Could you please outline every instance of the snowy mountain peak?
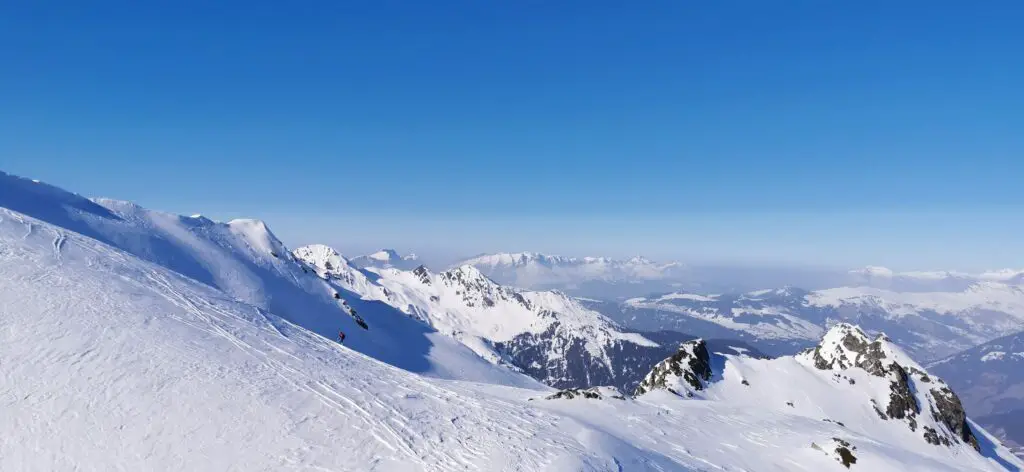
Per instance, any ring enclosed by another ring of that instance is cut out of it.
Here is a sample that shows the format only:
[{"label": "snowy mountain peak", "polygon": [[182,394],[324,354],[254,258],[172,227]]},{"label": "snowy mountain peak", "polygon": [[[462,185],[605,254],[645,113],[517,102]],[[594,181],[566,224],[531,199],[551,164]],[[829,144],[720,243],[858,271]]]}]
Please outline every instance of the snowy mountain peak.
[{"label": "snowy mountain peak", "polygon": [[874,339],[870,339],[866,333],[859,327],[848,323],[838,323],[828,330],[816,348],[806,351],[800,355],[812,361],[818,369],[845,369],[855,367],[863,368],[871,373],[884,373],[888,364],[896,362],[908,367],[913,367],[920,370],[920,366],[909,358],[903,351],[893,344],[885,334],[881,334]]},{"label": "snowy mountain peak", "polygon": [[353,258],[349,261],[353,266],[361,268],[393,268],[403,270],[411,270],[418,265],[418,257],[413,254],[403,256],[393,249],[382,249],[371,254]]},{"label": "snowy mountain peak", "polygon": [[521,252],[517,253],[508,253],[482,254],[466,260],[460,263],[460,265],[470,265],[484,267],[510,266],[517,267],[525,266],[533,264],[537,264],[550,267],[551,266],[563,264],[574,264],[579,261],[575,258],[553,255],[548,255],[530,252]]},{"label": "snowy mountain peak", "polygon": [[295,249],[294,254],[296,257],[313,267],[319,272],[334,274],[338,273],[349,266],[348,260],[344,258],[341,254],[331,247],[323,244],[312,244]]},{"label": "snowy mountain peak", "polygon": [[648,259],[642,256],[638,255],[631,258],[626,262],[630,264],[639,265],[648,265],[654,263]]},{"label": "snowy mountain peak", "polygon": [[[798,355],[798,360],[822,370],[845,372],[851,369],[861,369],[878,380],[868,380],[874,384],[866,388],[873,397],[871,401],[877,415],[884,420],[903,420],[914,433],[921,427],[923,438],[930,444],[949,446],[956,443],[966,444],[977,450],[979,446],[978,441],[967,422],[966,414],[959,398],[941,379],[931,376],[897,347],[883,333],[872,341],[860,327],[841,322],[830,329],[817,347]],[[878,391],[871,387],[882,387]]]},{"label": "snowy mountain peak", "polygon": [[675,354],[657,364],[645,377],[636,389],[634,395],[639,396],[657,389],[663,389],[680,396],[692,397],[694,392],[703,390],[712,377],[711,359],[706,343],[702,338],[683,343]]},{"label": "snowy mountain peak", "polygon": [[391,249],[383,249],[379,251],[374,253],[367,256],[368,257],[375,260],[384,262],[393,260],[397,260],[402,258],[395,250]]},{"label": "snowy mountain peak", "polygon": [[410,261],[417,261],[419,257],[414,254],[408,254],[403,256],[393,249],[381,249],[381,250],[365,257],[381,262]]},{"label": "snowy mountain peak", "polygon": [[443,272],[438,275],[449,284],[457,284],[465,287],[481,289],[485,288],[489,291],[498,286],[498,284],[483,274],[480,270],[473,266],[469,265],[462,265]]},{"label": "snowy mountain peak", "polygon": [[894,274],[894,271],[888,268],[879,266],[867,266],[863,268],[850,271],[851,274],[855,275],[871,277],[891,278]]}]

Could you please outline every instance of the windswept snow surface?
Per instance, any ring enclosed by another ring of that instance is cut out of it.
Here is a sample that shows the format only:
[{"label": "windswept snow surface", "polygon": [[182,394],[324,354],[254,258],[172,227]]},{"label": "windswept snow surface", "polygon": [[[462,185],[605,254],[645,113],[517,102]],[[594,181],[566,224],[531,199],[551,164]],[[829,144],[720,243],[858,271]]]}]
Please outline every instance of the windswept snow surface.
[{"label": "windswept snow surface", "polygon": [[[383,303],[362,302],[358,296],[351,295],[352,303],[333,297],[338,291],[299,262],[262,221],[243,219],[220,223],[201,216],[187,217],[148,210],[129,202],[107,199],[91,200],[49,185],[0,173],[0,206],[21,213],[24,217],[14,214],[11,218],[24,218],[26,235],[36,231],[43,221],[54,225],[54,232],[60,234],[79,233],[222,291],[229,296],[260,308],[330,339],[336,339],[340,330],[348,334],[346,345],[371,356],[407,370],[445,378],[523,385],[533,382],[528,378],[496,367],[456,341]],[[360,329],[351,313],[355,306],[369,325],[369,330]],[[62,237],[54,236],[53,246],[57,246]]]}]

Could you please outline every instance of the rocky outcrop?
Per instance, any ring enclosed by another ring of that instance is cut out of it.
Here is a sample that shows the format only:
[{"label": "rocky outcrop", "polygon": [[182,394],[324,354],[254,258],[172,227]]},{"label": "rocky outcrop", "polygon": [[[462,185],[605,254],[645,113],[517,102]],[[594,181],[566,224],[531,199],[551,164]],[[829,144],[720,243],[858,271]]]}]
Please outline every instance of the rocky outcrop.
[{"label": "rocky outcrop", "polygon": [[[872,399],[876,413],[883,420],[902,420],[914,432],[921,426],[923,438],[930,444],[949,446],[954,443],[964,443],[979,451],[978,442],[968,423],[960,398],[940,379],[930,375],[908,357],[883,334],[872,340],[859,328],[845,323],[834,326],[824,337],[819,345],[798,355],[818,369],[840,371],[848,369],[862,369],[872,376],[887,380],[888,398]],[[931,418],[922,418],[922,411],[926,404]]]},{"label": "rocky outcrop", "polygon": [[581,389],[572,388],[561,390],[544,398],[548,400],[563,399],[595,399],[599,400],[606,399],[610,399],[625,400],[625,395],[615,387],[591,387],[593,388]]},{"label": "rocky outcrop", "polygon": [[970,445],[976,450],[981,450],[978,441],[968,423],[964,409],[960,400],[954,392],[945,385],[928,390],[934,400],[931,411],[933,418],[944,425],[962,442]]},{"label": "rocky outcrop", "polygon": [[423,265],[421,265],[413,270],[413,274],[420,280],[420,282],[426,285],[431,285],[431,274],[428,268]]},{"label": "rocky outcrop", "polygon": [[845,467],[849,469],[852,465],[857,463],[857,459],[853,452],[857,450],[856,446],[852,446],[850,442],[840,438],[831,438],[824,447],[816,443],[812,443],[810,447],[823,452],[834,459]]},{"label": "rocky outcrop", "polygon": [[694,392],[703,390],[712,377],[710,355],[705,341],[700,339],[683,343],[675,354],[659,363],[651,370],[635,390],[634,397],[659,389],[664,389],[681,396],[692,397]]}]

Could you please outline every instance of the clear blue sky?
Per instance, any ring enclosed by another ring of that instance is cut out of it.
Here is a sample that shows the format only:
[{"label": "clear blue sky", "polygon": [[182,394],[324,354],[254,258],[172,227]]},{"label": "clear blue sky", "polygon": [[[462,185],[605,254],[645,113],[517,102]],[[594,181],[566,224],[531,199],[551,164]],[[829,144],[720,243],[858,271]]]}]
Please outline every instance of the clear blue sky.
[{"label": "clear blue sky", "polygon": [[48,181],[87,195],[111,196],[178,213],[263,217],[290,244],[325,241],[353,251],[379,246],[463,254],[499,250],[537,250],[562,253],[773,261],[834,265],[885,264],[899,268],[1024,266],[1024,4],[1018,1],[649,1],[463,1],[430,2],[96,1],[4,2],[0,12],[0,169]]}]

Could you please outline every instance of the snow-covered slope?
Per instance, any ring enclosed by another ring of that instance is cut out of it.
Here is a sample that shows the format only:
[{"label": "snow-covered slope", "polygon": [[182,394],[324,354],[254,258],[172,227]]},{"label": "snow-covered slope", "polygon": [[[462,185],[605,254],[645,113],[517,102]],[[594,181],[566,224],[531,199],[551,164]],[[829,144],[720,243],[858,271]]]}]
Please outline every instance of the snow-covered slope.
[{"label": "snow-covered slope", "polygon": [[411,270],[420,265],[419,258],[414,254],[409,254],[404,256],[400,255],[393,249],[381,249],[380,251],[367,255],[355,257],[349,261],[353,266],[361,268],[394,268],[404,270]]},{"label": "snow-covered slope", "polygon": [[741,294],[723,294],[705,295],[678,293],[629,299],[617,307],[606,307],[601,311],[624,325],[641,330],[671,329],[703,336],[742,339],[769,353],[810,343],[832,324],[842,321],[856,323],[870,332],[885,331],[915,358],[924,360],[937,359],[986,341],[1017,331],[1024,323],[1024,288],[997,282],[974,282],[965,289],[953,292],[901,292],[869,287],[843,287],[809,292],[794,288],[762,290]]},{"label": "snow-covered slope", "polygon": [[[508,470],[616,470],[620,463],[638,469],[688,470],[686,457],[671,459],[628,436],[614,436],[580,418],[528,404],[535,391],[511,389],[491,393],[487,385],[433,380],[389,366],[327,340],[270,313],[108,245],[17,213],[0,209],[0,376],[2,383],[0,469],[24,471],[81,470],[319,470],[438,471],[493,469],[500,463]],[[654,416],[656,411],[639,409],[641,415]]]},{"label": "snow-covered slope", "polygon": [[1024,333],[1016,333],[977,346],[929,365],[929,370],[943,376],[960,395],[968,412],[982,425],[1024,452]]},{"label": "snow-covered slope", "polygon": [[[355,295],[351,304],[332,287],[292,255],[263,222],[256,220],[238,220],[220,224],[201,216],[186,217],[148,210],[132,203],[107,199],[90,200],[49,185],[0,173],[0,207],[19,212],[9,218],[23,218],[26,234],[32,235],[44,221],[54,226],[53,246],[61,246],[65,234],[79,233],[222,291],[230,296],[276,315],[330,339],[337,338],[339,330],[348,333],[347,345],[378,359],[411,371],[451,378],[518,384],[528,379],[495,367],[456,341],[382,303],[363,303]],[[370,330],[361,329],[352,313],[354,307],[359,309]]]}]

